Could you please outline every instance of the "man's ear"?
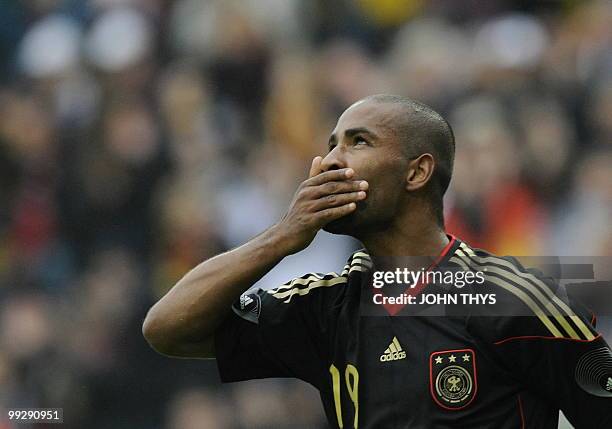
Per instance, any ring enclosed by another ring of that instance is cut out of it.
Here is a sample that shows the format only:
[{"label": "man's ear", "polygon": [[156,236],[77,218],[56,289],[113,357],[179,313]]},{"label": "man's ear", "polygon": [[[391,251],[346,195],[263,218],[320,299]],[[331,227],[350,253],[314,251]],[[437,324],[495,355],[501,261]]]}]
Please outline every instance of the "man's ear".
[{"label": "man's ear", "polygon": [[433,173],[435,166],[435,162],[433,157],[430,153],[425,153],[409,162],[408,171],[406,177],[406,190],[411,191],[415,191],[425,186],[429,181]]}]

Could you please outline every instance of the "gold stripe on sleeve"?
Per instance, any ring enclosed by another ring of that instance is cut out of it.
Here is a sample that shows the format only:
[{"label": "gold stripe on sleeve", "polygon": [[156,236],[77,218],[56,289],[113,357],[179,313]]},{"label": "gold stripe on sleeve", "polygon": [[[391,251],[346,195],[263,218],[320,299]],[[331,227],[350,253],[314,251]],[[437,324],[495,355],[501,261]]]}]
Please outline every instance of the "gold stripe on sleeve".
[{"label": "gold stripe on sleeve", "polygon": [[[502,258],[496,257],[479,257],[468,247],[463,242],[460,249],[471,255],[472,259],[482,263],[489,262],[503,266],[514,273],[506,271],[506,277],[524,287],[535,295],[551,312],[572,338],[577,339],[581,339],[576,332],[562,315],[557,310],[552,303],[556,304],[575,324],[588,340],[592,340],[595,336],[582,320],[577,316],[565,302],[561,299],[541,280],[531,273],[524,273],[518,270],[517,267]],[[487,266],[488,271],[503,275],[499,268]],[[546,297],[542,296],[542,291]]]},{"label": "gold stripe on sleeve", "polygon": [[[553,324],[549,318],[533,300],[532,298],[519,288],[503,280],[498,278],[484,275],[487,280],[507,290],[515,295],[525,303],[541,321],[544,325],[555,337],[562,338],[564,337],[554,324]],[[463,261],[469,264],[471,262],[464,260],[468,256],[456,254],[458,255],[453,257],[449,260],[456,263],[458,259]]]},{"label": "gold stripe on sleeve", "polygon": [[329,287],[340,284],[347,284],[347,277],[341,276],[326,280],[319,280],[308,284],[308,287],[304,288],[295,287],[295,288],[288,290],[272,292],[271,295],[278,299],[283,299],[285,303],[289,303],[292,297],[295,295],[301,296],[306,295],[312,290],[321,287]]}]

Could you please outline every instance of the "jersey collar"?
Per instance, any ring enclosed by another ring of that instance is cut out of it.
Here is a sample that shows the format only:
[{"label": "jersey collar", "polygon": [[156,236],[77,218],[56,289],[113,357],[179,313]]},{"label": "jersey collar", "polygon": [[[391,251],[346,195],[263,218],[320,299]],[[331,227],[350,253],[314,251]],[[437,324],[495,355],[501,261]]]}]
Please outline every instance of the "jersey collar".
[{"label": "jersey collar", "polygon": [[[449,238],[449,242],[442,250],[431,265],[427,269],[426,271],[430,271],[438,267],[444,267],[448,261],[454,254],[462,241],[455,236],[447,233],[447,237]],[[426,282],[421,282],[413,288],[408,287],[404,293],[415,296],[419,295],[424,290],[428,283]],[[404,308],[406,304],[383,304],[384,307],[389,314],[393,316]],[[373,288],[372,288],[373,292],[377,291]]]}]

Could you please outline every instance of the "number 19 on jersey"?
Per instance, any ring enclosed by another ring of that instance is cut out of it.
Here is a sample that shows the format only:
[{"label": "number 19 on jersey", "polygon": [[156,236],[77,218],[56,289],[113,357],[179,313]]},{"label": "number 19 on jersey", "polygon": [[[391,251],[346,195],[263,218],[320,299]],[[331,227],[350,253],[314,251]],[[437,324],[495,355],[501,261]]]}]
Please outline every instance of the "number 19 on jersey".
[{"label": "number 19 on jersey", "polygon": [[[353,403],[354,407],[353,429],[358,429],[358,416],[359,412],[358,395],[359,374],[357,368],[351,364],[347,364],[344,373],[345,384],[349,397]],[[341,403],[341,389],[340,372],[333,363],[329,369],[332,379],[332,383],[336,415],[339,428],[343,429],[344,427]]]}]

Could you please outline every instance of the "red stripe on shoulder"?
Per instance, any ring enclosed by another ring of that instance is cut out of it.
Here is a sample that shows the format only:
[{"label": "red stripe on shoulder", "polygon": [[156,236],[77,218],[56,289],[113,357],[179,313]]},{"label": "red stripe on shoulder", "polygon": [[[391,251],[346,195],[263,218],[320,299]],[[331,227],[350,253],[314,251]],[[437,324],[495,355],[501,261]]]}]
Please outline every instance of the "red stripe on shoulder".
[{"label": "red stripe on shoulder", "polygon": [[596,340],[601,337],[601,333],[590,340],[582,339],[577,339],[561,337],[536,336],[521,336],[511,337],[501,340],[495,342],[492,344],[499,345],[510,341],[519,340],[539,339],[552,340],[561,340],[579,342],[591,342]]}]

